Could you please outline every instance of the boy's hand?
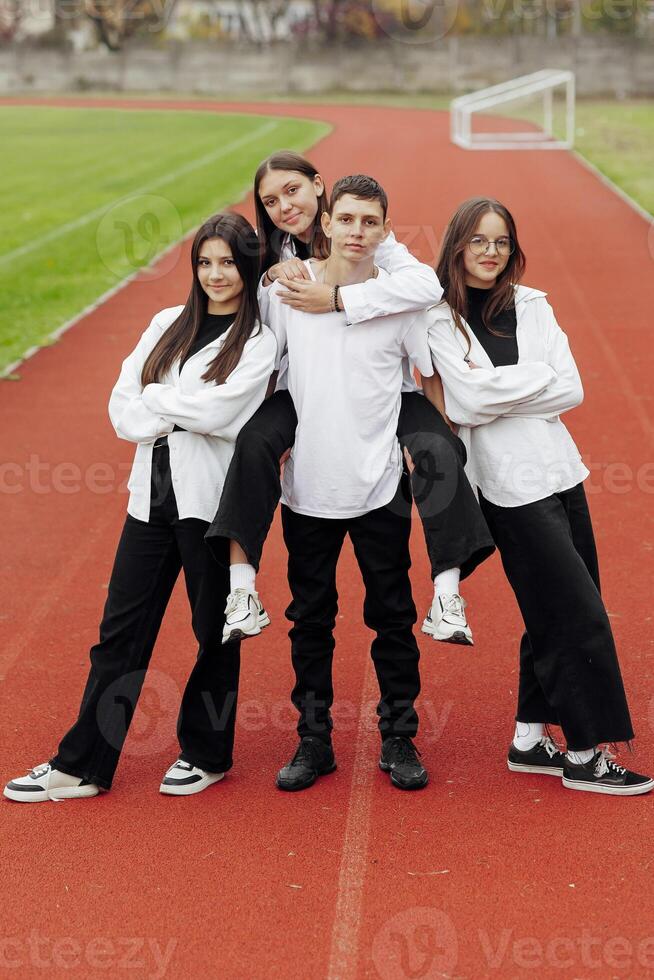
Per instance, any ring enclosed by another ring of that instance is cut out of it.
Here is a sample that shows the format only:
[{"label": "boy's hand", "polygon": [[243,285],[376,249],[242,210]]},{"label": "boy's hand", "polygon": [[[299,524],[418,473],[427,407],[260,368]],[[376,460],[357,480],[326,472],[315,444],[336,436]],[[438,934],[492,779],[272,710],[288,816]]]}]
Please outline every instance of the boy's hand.
[{"label": "boy's hand", "polygon": [[285,291],[280,290],[278,294],[283,303],[299,311],[312,314],[321,314],[333,312],[333,297],[334,287],[312,281],[290,280],[284,277],[280,277],[279,282]]}]

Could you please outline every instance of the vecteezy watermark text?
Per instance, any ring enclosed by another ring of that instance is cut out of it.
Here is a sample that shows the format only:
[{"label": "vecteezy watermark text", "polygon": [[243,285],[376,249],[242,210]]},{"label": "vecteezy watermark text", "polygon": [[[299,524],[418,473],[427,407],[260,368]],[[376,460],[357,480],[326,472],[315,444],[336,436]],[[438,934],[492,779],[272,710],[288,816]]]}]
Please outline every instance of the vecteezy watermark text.
[{"label": "vecteezy watermark text", "polygon": [[81,970],[103,970],[115,975],[124,970],[140,970],[140,975],[153,980],[162,980],[166,974],[177,946],[177,939],[170,939],[164,944],[151,937],[93,937],[87,940],[69,936],[53,938],[42,934],[33,928],[27,937],[0,937],[0,970],[23,972],[30,969],[66,971]]}]

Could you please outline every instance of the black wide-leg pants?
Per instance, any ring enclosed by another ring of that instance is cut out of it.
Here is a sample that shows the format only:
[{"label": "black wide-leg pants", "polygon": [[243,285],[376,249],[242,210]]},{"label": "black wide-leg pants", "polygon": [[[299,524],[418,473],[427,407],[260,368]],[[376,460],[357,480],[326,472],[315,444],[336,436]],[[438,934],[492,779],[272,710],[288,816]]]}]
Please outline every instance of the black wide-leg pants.
[{"label": "black wide-leg pants", "polygon": [[[403,393],[398,432],[401,445],[409,451],[414,464],[410,492],[407,487],[406,497],[395,504],[410,518],[412,493],[423,525],[433,577],[449,568],[460,567],[462,579],[467,576],[494,551],[493,540],[464,470],[466,458],[464,444],[450,429],[434,406],[419,392]],[[265,402],[239,433],[216,517],[207,533],[207,541],[218,559],[224,554],[223,539],[232,539],[240,544],[252,565],[258,570],[264,543],[281,496],[280,457],[294,444],[297,416],[289,391],[278,391]]]},{"label": "black wide-leg pants", "polygon": [[590,515],[582,483],[575,487],[527,505],[507,508],[490,503],[480,494],[480,504],[501,555],[503,566],[519,605],[526,629],[520,644],[520,677],[516,721],[561,725],[569,750],[590,749],[601,743],[628,741],[634,736],[611,628],[601,596],[597,554]]},{"label": "black wide-leg pants", "polygon": [[289,633],[296,681],[291,700],[299,712],[298,733],[300,737],[312,735],[329,742],[332,729],[330,709],[333,703],[332,664],[335,643],[333,634],[338,608],[336,569],[345,537],[349,534],[365,586],[364,623],[377,634],[370,649],[380,690],[380,700],[377,709],[381,738],[393,736],[415,737],[419,720],[414,705],[420,690],[419,651],[413,631],[416,615],[409,578],[410,559],[409,548],[410,520],[400,513],[396,498],[391,504],[355,518],[334,520],[299,515],[282,505],[283,532],[289,555],[288,575],[292,599],[285,616],[294,624]]},{"label": "black wide-leg pants", "polygon": [[182,759],[208,771],[223,772],[231,768],[239,680],[240,652],[239,643],[222,644],[225,600],[229,590],[229,575],[224,565],[216,563],[204,540],[209,522],[179,518],[171,477],[167,445],[153,450],[150,521],[142,522],[128,515],[121,536],[113,568],[98,643],[90,651],[91,666],[77,721],[63,738],[51,763],[55,768],[109,789],[142,687],[160,626],[179,572],[183,569],[199,651],[184,692],[178,720],[178,735]]}]

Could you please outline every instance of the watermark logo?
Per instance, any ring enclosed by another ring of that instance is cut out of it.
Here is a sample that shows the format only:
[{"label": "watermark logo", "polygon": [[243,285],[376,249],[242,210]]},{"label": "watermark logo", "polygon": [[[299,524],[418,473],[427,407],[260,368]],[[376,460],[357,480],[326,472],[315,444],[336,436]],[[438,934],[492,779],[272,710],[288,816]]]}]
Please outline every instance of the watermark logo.
[{"label": "watermark logo", "polygon": [[[169,748],[175,743],[176,721],[180,703],[180,690],[174,679],[164,672],[150,668],[147,673],[143,670],[130,672],[117,679],[103,693],[98,703],[97,712],[98,724],[108,744],[120,751],[134,715],[130,738],[125,746],[125,754],[139,757],[157,754]],[[137,701],[139,702],[139,711],[134,714]]]},{"label": "watermark logo", "polygon": [[415,907],[399,913],[386,922],[373,941],[372,954],[373,963],[381,980],[433,980],[451,975],[458,961],[458,942],[457,933],[449,916],[438,909],[427,907]]},{"label": "watermark logo", "polygon": [[[155,195],[134,195],[116,202],[103,216],[98,225],[96,235],[96,246],[101,260],[110,271],[121,278],[142,269],[142,277],[151,281],[165,276],[172,272],[179,261],[183,231],[181,218],[178,210],[169,199]],[[154,260],[164,252],[165,256],[153,266]]]},{"label": "watermark logo", "polygon": [[409,44],[426,44],[445,37],[454,25],[459,7],[458,0],[372,0],[371,6],[372,12],[382,31],[394,40]]}]

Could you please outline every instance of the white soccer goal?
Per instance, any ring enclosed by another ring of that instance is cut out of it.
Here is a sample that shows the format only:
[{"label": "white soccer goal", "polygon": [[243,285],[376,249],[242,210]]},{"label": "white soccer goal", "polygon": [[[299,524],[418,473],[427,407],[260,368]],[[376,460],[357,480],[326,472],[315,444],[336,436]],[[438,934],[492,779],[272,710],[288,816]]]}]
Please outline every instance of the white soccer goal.
[{"label": "white soccer goal", "polygon": [[[474,150],[487,149],[495,150],[508,149],[570,149],[574,146],[575,124],[575,77],[572,71],[545,69],[454,99],[450,105],[451,141],[464,149]],[[555,100],[563,96],[561,133],[555,136]],[[497,131],[498,111],[504,114],[503,125],[510,119],[516,126],[508,131]],[[529,108],[522,116],[530,128],[520,130],[520,113],[515,111],[521,105]],[[492,122],[491,129],[475,132],[475,122],[481,119],[487,125]]]}]

